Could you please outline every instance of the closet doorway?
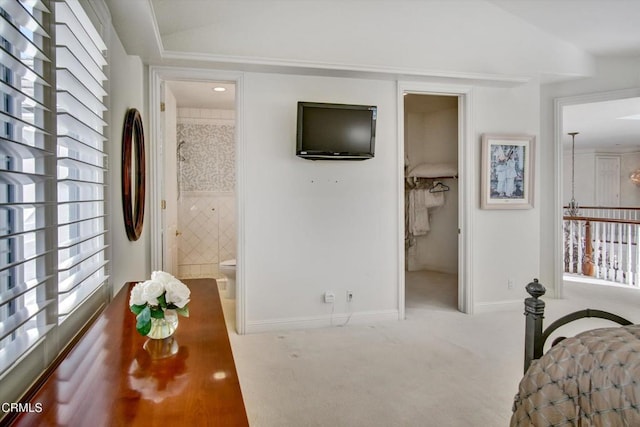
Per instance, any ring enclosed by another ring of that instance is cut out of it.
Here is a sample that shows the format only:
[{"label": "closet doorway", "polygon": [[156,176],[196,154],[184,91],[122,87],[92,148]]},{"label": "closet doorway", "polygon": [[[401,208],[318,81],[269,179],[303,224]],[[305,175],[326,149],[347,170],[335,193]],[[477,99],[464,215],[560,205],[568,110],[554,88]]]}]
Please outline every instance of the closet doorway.
[{"label": "closet doorway", "polygon": [[410,93],[404,93],[403,97],[404,113],[404,144],[405,246],[405,308],[410,309],[459,310],[459,291],[459,179],[458,166],[459,162],[460,118],[459,96]]}]

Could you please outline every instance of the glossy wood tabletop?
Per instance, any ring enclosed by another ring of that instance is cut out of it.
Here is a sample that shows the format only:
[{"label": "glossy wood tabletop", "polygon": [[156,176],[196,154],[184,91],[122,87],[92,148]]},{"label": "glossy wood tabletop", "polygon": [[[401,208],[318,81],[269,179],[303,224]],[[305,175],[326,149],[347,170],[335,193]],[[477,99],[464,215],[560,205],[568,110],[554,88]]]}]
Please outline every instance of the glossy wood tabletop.
[{"label": "glossy wood tabletop", "polygon": [[135,328],[135,315],[129,311],[128,304],[130,283],[123,288],[78,343],[74,347],[31,401],[42,404],[42,413],[24,413],[13,425],[26,426],[172,426],[249,426],[215,281],[210,279],[193,279],[184,281],[191,290],[190,317],[181,317],[174,337],[177,342],[177,354],[160,359],[153,359],[143,347],[147,338],[139,335]]}]

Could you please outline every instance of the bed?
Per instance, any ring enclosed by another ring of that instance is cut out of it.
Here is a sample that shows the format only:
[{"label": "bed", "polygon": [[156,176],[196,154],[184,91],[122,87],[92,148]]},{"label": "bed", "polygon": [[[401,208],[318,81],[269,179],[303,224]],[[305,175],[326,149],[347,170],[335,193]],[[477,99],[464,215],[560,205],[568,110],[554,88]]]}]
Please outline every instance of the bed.
[{"label": "bed", "polygon": [[[526,318],[524,374],[514,400],[511,426],[640,426],[640,325],[634,325],[627,319],[606,311],[585,309],[562,317],[543,330],[542,324],[545,302],[539,299],[545,292],[545,288],[535,280],[526,287],[531,297],[525,300],[525,314]],[[595,329],[583,332],[571,338],[557,338],[547,352],[543,354],[544,344],[551,334],[561,326],[586,316],[610,320],[622,326]]]}]

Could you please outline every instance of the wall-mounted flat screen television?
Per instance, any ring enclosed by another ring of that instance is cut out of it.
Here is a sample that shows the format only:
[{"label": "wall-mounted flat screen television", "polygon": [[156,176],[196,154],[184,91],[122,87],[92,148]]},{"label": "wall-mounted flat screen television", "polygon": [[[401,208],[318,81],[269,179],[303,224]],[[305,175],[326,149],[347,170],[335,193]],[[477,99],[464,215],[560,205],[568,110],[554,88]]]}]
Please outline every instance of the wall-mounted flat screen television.
[{"label": "wall-mounted flat screen television", "polygon": [[297,129],[297,142],[296,155],[303,158],[313,160],[362,160],[374,157],[377,106],[321,103],[307,102],[298,102]]}]

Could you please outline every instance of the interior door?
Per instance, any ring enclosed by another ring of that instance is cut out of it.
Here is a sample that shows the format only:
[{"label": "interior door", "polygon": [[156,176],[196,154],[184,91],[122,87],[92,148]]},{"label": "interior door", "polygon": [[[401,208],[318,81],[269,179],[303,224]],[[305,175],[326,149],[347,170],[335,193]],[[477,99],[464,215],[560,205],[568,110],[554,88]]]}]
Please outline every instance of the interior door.
[{"label": "interior door", "polygon": [[606,206],[615,207],[619,206],[620,201],[620,157],[616,156],[596,156],[596,204],[599,206]]},{"label": "interior door", "polygon": [[179,275],[178,266],[178,246],[180,235],[178,228],[178,169],[177,142],[177,106],[175,97],[168,85],[163,83],[164,111],[161,111],[164,169],[162,222],[163,226],[162,234],[163,238],[163,270],[177,276]]}]

